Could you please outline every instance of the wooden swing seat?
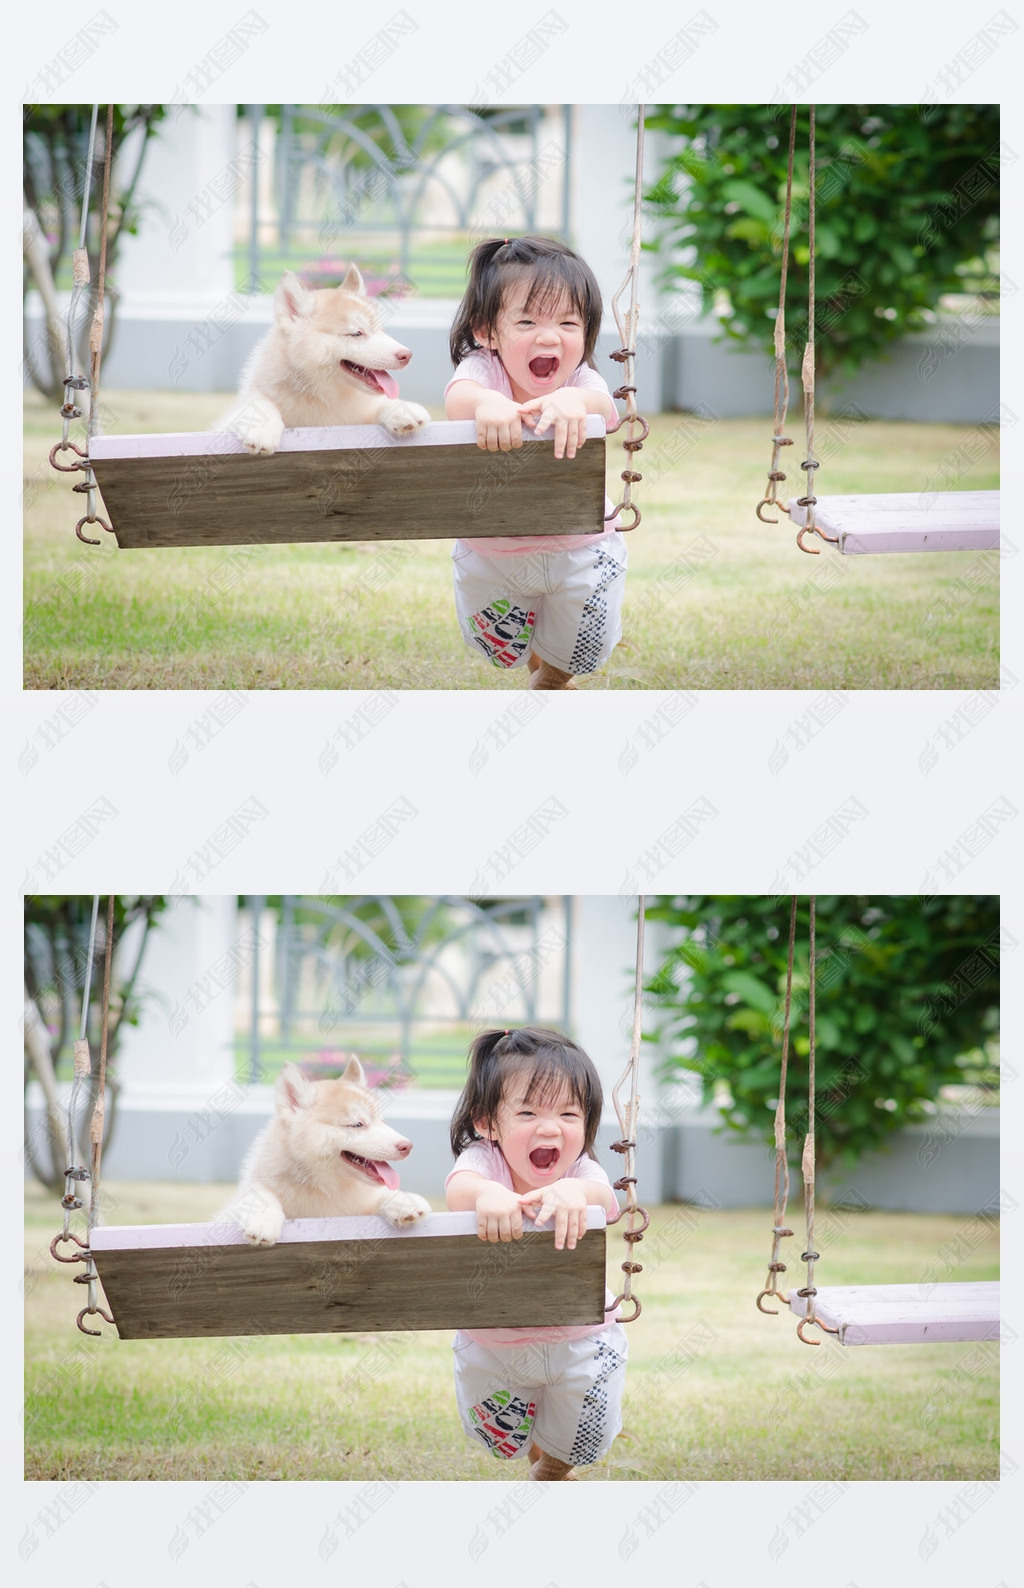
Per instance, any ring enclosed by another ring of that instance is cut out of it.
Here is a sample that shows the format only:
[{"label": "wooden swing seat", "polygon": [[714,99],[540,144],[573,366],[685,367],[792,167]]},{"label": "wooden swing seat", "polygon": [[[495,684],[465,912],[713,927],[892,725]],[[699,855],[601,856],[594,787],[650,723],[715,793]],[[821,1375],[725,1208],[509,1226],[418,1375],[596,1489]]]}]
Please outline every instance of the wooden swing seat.
[{"label": "wooden swing seat", "polygon": [[[825,1325],[839,1330],[839,1343],[849,1346],[877,1344],[925,1343],[994,1340],[999,1338],[999,1282],[975,1282],[819,1288],[814,1301],[817,1315]],[[806,1317],[807,1300],[790,1292],[789,1307],[798,1317]]]},{"label": "wooden swing seat", "polygon": [[[816,524],[828,535],[838,537],[838,550],[845,555],[892,552],[987,551],[999,549],[999,491],[965,491],[822,497],[816,502]],[[795,526],[804,527],[808,511],[793,498],[786,508]]]},{"label": "wooden swing seat", "polygon": [[555,1251],[552,1230],[528,1231],[519,1242],[490,1244],[478,1240],[474,1212],[432,1214],[408,1229],[396,1230],[378,1216],[286,1221],[279,1244],[269,1247],[249,1246],[236,1225],[216,1224],[98,1227],[91,1232],[90,1247],[120,1338],[135,1339],[592,1324],[605,1321],[605,1216],[602,1208],[588,1208],[588,1232],[573,1250]]},{"label": "wooden swing seat", "polygon": [[279,451],[270,456],[248,453],[234,434],[222,432],[94,437],[89,454],[111,528],[121,549],[168,547],[598,533],[605,527],[605,422],[599,415],[587,417],[587,443],[573,459],[555,459],[550,431],[541,439],[525,435],[521,450],[494,454],[478,449],[473,420],[433,422],[413,436],[396,441],[380,425],[286,430]]}]

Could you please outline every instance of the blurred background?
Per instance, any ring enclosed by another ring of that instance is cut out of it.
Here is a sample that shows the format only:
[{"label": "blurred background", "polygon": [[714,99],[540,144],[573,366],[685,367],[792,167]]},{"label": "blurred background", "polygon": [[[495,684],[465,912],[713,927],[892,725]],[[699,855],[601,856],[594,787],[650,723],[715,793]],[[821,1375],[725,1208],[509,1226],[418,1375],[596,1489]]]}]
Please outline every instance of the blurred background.
[{"label": "blurred background", "polygon": [[[451,1163],[447,1127],[465,1076],[468,1045],[478,1030],[530,1023],[566,1029],[591,1053],[606,1092],[603,1147],[618,1136],[610,1095],[629,1058],[635,960],[635,897],[605,896],[374,896],[121,896],[117,898],[108,1062],[108,1133],[103,1176],[121,1180],[233,1181],[252,1137],[270,1115],[274,1079],[287,1060],[314,1076],[337,1075],[354,1052],[385,1096],[385,1116],[416,1143],[402,1184],[436,1198]],[[973,1213],[998,1196],[999,1099],[998,1006],[1000,935],[998,900],[990,896],[836,896],[817,900],[817,1137],[821,1197],[843,1198],[853,1207]],[[789,900],[759,896],[660,896],[649,901],[638,1167],[642,1201],[688,1201],[710,1208],[771,1205],[773,1125],[782,1043]],[[92,898],[29,898],[26,913],[26,1174],[54,1187],[61,1186],[72,1042],[79,1032]],[[807,900],[801,900],[795,960],[788,1108],[791,1154],[797,1162],[807,1122]],[[94,1069],[99,1053],[99,1001],[106,901],[102,899],[89,1013]]]},{"label": "blurred background", "polygon": [[[272,293],[284,269],[296,270],[312,285],[337,285],[349,260],[357,261],[392,333],[414,352],[402,389],[410,400],[436,403],[448,377],[447,334],[472,245],[481,238],[539,231],[566,239],[591,264],[608,305],[626,275],[632,231],[636,107],[632,105],[196,105],[116,106],[104,384],[110,389],[233,390],[246,355],[270,322]],[[959,422],[987,419],[998,402],[998,106],[818,106],[818,307],[820,403],[853,406],[861,417]],[[645,412],[695,410],[725,417],[772,412],[772,324],[777,303],[787,139],[786,106],[648,106],[638,383]],[[58,318],[66,303],[87,155],[90,106],[32,106],[24,119],[27,379],[49,395],[60,390],[64,345]],[[805,334],[807,194],[806,114],[803,110],[796,160],[788,325],[795,373]],[[608,313],[597,367],[619,341]],[[96,191],[88,244],[94,265],[99,250]]]}]

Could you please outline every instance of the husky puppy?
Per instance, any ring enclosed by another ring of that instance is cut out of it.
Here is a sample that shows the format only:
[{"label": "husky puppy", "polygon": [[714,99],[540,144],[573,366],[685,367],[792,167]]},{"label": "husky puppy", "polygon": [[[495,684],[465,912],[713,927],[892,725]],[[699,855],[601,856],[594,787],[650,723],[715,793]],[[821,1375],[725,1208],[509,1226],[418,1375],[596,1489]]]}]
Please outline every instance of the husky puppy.
[{"label": "husky puppy", "polygon": [[293,1064],[285,1064],[275,1086],[275,1115],[255,1141],[244,1163],[236,1196],[221,1219],[240,1225],[246,1240],[257,1246],[277,1243],[285,1219],[380,1214],[396,1227],[417,1222],[431,1211],[425,1198],[401,1190],[392,1162],[406,1159],[413,1145],[380,1120],[381,1101],[368,1089],[361,1063],[353,1056],[339,1079],[311,1081]]},{"label": "husky puppy", "polygon": [[275,453],[285,428],[379,423],[395,438],[412,434],[430,422],[424,407],[400,400],[398,386],[390,371],[403,369],[411,359],[410,351],[380,329],[380,310],[366,292],[360,272],[353,263],[338,288],[308,290],[293,273],[285,273],[274,295],[275,325],[256,347],[242,375],[238,403],[220,427],[236,433],[247,449],[256,453]]}]

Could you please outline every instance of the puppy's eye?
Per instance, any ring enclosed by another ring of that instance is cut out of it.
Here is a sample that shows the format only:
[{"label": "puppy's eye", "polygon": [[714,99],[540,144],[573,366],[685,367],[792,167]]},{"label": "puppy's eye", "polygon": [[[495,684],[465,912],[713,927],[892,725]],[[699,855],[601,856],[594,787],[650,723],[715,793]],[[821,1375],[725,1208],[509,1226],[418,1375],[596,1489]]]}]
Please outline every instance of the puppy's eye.
[{"label": "puppy's eye", "polygon": [[361,1120],[357,1120],[350,1123],[346,1128],[353,1129],[358,1129],[365,1128],[365,1122]]},{"label": "puppy's eye", "polygon": [[365,335],[365,332],[361,329],[355,329],[347,333],[347,336],[352,338],[357,337],[361,337]]}]

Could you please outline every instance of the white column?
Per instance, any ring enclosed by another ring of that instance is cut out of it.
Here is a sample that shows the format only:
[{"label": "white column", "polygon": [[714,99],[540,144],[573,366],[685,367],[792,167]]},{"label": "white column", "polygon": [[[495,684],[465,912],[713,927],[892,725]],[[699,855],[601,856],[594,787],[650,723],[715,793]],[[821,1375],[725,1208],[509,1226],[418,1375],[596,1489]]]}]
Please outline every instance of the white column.
[{"label": "white column", "polygon": [[[632,1027],[636,940],[635,899],[612,895],[577,897],[573,944],[573,1031],[597,1068],[609,1108],[612,1088],[622,1075],[629,1058]],[[641,1091],[652,1101],[650,1084],[646,1084],[647,1055],[641,1054]]]},{"label": "white column", "polygon": [[[138,193],[143,206],[138,235],[122,239],[118,277],[126,309],[194,307],[204,313],[233,290],[234,276],[232,257],[235,208],[248,189],[250,162],[245,150],[252,137],[246,128],[237,139],[235,105],[212,105],[193,109],[171,105],[169,117],[159,125],[147,148]],[[122,180],[130,169],[136,149],[126,145],[121,164]]]},{"label": "white column", "polygon": [[[234,895],[176,899],[157,922],[149,936],[138,984],[144,995],[140,1025],[123,1029],[117,1070],[125,1088],[125,1103],[163,1099],[201,1103],[234,1075],[235,993],[240,961],[249,961],[248,920],[239,918]],[[126,938],[124,946],[126,957],[132,947]]]},{"label": "white column", "polygon": [[[571,229],[574,246],[594,271],[601,288],[605,311],[604,331],[609,337],[617,335],[610,305],[628,272],[632,239],[636,152],[635,105],[578,105],[573,107],[571,192]],[[655,284],[655,264],[651,254],[641,256],[638,293],[638,408],[645,413],[659,412],[662,401],[660,363],[655,329],[660,297]],[[646,135],[644,188],[653,186],[657,162],[651,134]],[[598,355],[598,368],[613,387],[623,378],[615,372],[622,369]],[[629,308],[628,293],[620,301],[621,314]]]}]

